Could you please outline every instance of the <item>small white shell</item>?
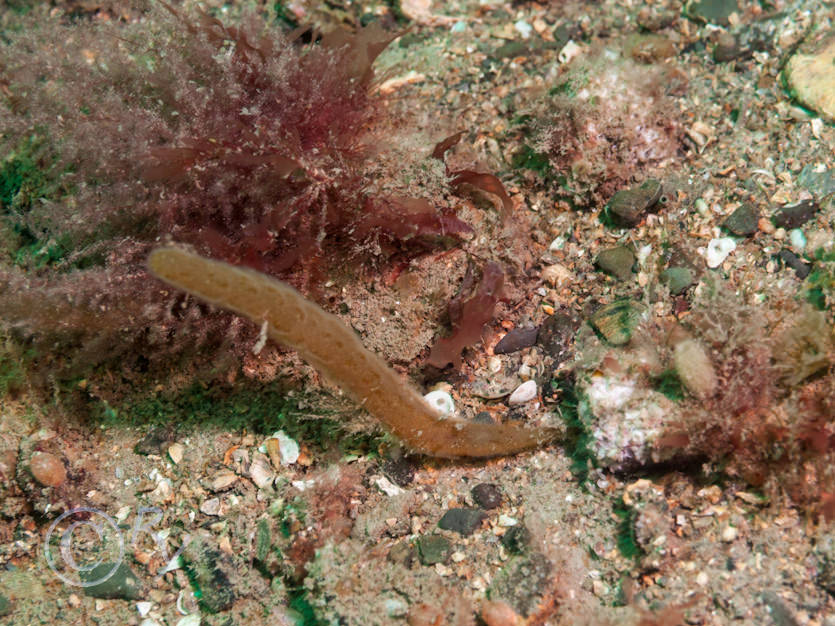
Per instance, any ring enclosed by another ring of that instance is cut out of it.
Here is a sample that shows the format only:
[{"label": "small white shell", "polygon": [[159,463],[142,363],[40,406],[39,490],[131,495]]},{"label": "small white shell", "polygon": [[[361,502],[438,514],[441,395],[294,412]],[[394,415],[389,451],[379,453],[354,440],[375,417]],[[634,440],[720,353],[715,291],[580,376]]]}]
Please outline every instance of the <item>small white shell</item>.
[{"label": "small white shell", "polygon": [[441,414],[441,416],[447,417],[453,415],[455,411],[455,407],[453,399],[451,395],[445,391],[439,390],[435,390],[424,395],[424,399],[433,409]]},{"label": "small white shell", "polygon": [[537,397],[538,390],[536,382],[533,380],[528,380],[520,385],[513,391],[508,400],[509,405],[516,405],[523,404]]}]

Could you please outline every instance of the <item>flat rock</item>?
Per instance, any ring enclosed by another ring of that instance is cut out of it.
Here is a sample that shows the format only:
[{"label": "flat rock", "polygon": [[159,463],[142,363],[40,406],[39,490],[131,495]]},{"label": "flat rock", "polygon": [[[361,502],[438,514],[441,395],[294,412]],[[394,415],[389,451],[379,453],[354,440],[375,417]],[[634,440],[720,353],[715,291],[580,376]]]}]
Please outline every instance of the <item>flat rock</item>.
[{"label": "flat rock", "polygon": [[596,266],[606,273],[622,281],[626,281],[631,279],[636,258],[632,250],[625,246],[617,246],[601,251],[598,255],[595,261]]},{"label": "flat rock", "polygon": [[501,598],[508,602],[517,612],[526,617],[535,609],[548,586],[553,567],[543,554],[537,552],[526,556],[518,556],[511,559],[508,563],[496,576],[490,590],[491,599]]},{"label": "flat rock", "polygon": [[438,563],[443,563],[447,561],[452,551],[452,546],[449,540],[440,535],[427,535],[419,538],[416,543],[420,560],[423,565],[434,565]]},{"label": "flat rock", "polygon": [[759,216],[753,206],[747,203],[742,203],[731,215],[727,217],[723,223],[723,227],[733,234],[739,236],[749,236],[757,232],[758,226]]},{"label": "flat rock", "polygon": [[[92,597],[104,599],[111,599],[134,600],[140,595],[140,582],[136,574],[124,563],[115,564],[111,562],[104,562],[97,565],[88,571],[80,571],[79,574],[82,581],[86,583],[94,583],[84,587],[85,594]],[[111,571],[114,572],[108,576]]]},{"label": "flat rock", "polygon": [[538,327],[525,327],[523,328],[516,328],[508,332],[496,345],[492,351],[496,354],[509,354],[534,345],[537,339],[538,331]]},{"label": "flat rock", "polygon": [[792,204],[783,206],[775,211],[772,217],[772,221],[777,227],[781,227],[787,230],[798,228],[808,222],[821,207],[814,200],[808,199]]},{"label": "flat rock", "polygon": [[447,511],[438,522],[438,527],[444,530],[453,531],[465,536],[470,535],[479,527],[487,515],[483,510],[472,508],[452,508]]}]

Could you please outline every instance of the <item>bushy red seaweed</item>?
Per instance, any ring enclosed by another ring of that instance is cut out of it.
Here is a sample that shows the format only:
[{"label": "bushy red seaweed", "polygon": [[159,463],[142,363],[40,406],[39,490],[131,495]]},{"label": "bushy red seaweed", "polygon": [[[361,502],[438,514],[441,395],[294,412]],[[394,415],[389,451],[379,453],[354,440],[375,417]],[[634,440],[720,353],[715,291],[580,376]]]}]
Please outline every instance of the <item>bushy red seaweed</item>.
[{"label": "bushy red seaweed", "polygon": [[392,173],[402,164],[386,162],[386,131],[394,122],[375,87],[374,60],[396,36],[375,25],[313,36],[310,44],[301,43],[301,31],[285,34],[250,14],[233,27],[202,11],[192,15],[164,3],[145,8],[144,23],[121,28],[96,25],[65,27],[56,19],[33,16],[30,25],[0,49],[4,96],[0,108],[4,150],[13,153],[33,137],[50,145],[51,169],[61,170],[64,193],[20,206],[4,207],[3,226],[17,242],[16,260],[0,266],[0,295],[4,326],[45,354],[67,353],[72,371],[129,353],[151,361],[180,353],[188,346],[231,344],[241,354],[257,331],[225,314],[207,312],[206,308],[149,280],[144,264],[149,248],[162,239],[187,243],[201,253],[278,276],[311,293],[335,271],[380,265],[458,242],[472,231],[437,194],[425,199],[398,192]]}]

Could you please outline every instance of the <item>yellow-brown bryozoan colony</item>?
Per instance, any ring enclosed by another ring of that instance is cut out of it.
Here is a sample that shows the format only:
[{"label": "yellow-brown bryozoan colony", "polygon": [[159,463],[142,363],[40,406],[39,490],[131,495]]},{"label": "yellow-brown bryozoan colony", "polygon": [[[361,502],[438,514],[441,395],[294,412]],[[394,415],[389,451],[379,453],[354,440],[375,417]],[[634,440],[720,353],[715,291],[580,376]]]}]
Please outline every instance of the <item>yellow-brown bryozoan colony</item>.
[{"label": "yellow-brown bryozoan colony", "polygon": [[549,429],[527,429],[515,424],[486,424],[454,419],[443,419],[426,403],[416,389],[407,383],[378,356],[365,348],[354,333],[335,316],[326,312],[288,285],[255,271],[208,259],[178,248],[160,248],[149,256],[149,269],[157,277],[202,299],[245,316],[260,326],[266,321],[268,337],[281,344],[294,348],[302,358],[346,391],[372,415],[385,424],[392,433],[417,452],[440,457],[487,457],[511,454],[534,447],[554,437]]}]

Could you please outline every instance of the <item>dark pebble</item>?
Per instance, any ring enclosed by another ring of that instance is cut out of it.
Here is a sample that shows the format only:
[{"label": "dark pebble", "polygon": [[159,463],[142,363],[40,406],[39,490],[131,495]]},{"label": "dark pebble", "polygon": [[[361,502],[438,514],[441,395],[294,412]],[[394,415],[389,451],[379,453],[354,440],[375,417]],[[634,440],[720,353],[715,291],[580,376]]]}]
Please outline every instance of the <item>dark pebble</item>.
[{"label": "dark pebble", "polygon": [[477,423],[489,424],[493,424],[494,421],[490,413],[486,411],[480,411],[472,420]]},{"label": "dark pebble", "polygon": [[386,460],[383,466],[383,471],[390,480],[399,486],[403,487],[409,485],[413,480],[416,469],[414,462],[411,457],[400,455],[399,457]]},{"label": "dark pebble", "polygon": [[472,488],[471,492],[474,502],[482,508],[487,510],[496,508],[501,505],[503,499],[501,491],[497,485],[490,483],[481,483]]},{"label": "dark pebble", "polygon": [[87,572],[83,570],[79,572],[81,580],[85,583],[84,593],[89,596],[104,599],[111,599],[134,600],[139,596],[140,588],[139,580],[135,573],[124,563],[115,564],[111,562],[104,562],[97,565]]},{"label": "dark pebble", "polygon": [[5,617],[11,614],[13,609],[12,602],[4,595],[0,592],[0,617]]},{"label": "dark pebble", "polygon": [[439,535],[427,535],[419,538],[416,543],[421,563],[424,565],[432,565],[445,562],[449,557],[452,551],[452,546],[449,540]]},{"label": "dark pebble", "polygon": [[454,508],[447,511],[442,517],[438,523],[438,527],[444,530],[453,531],[465,536],[472,534],[481,524],[487,515],[483,510],[471,508]]},{"label": "dark pebble", "polygon": [[534,345],[536,342],[538,334],[538,328],[534,327],[527,327],[523,328],[516,328],[507,333],[496,345],[494,349],[494,354],[509,354]]},{"label": "dark pebble", "polygon": [[536,343],[542,348],[544,353],[554,359],[556,365],[564,361],[571,355],[574,335],[580,323],[565,313],[556,313],[547,318],[540,327]]},{"label": "dark pebble", "polygon": [[616,192],[607,204],[604,210],[614,223],[623,227],[634,226],[640,222],[645,212],[657,204],[663,195],[660,181],[653,179],[648,179],[638,186]]},{"label": "dark pebble", "polygon": [[772,217],[772,221],[777,227],[781,227],[787,229],[792,229],[800,227],[811,219],[820,207],[814,200],[804,200],[794,204],[784,206],[776,210]]},{"label": "dark pebble", "polygon": [[749,236],[757,232],[759,216],[754,208],[750,204],[744,203],[734,211],[731,215],[727,217],[723,223],[724,228],[733,234],[739,236]]},{"label": "dark pebble", "polygon": [[806,278],[811,271],[811,265],[805,262],[797,255],[793,252],[787,249],[782,249],[778,256],[787,266],[794,270],[798,278],[802,280]]},{"label": "dark pebble", "polygon": [[531,541],[531,533],[524,525],[521,524],[511,527],[501,538],[501,543],[510,554],[521,554],[525,552]]}]

